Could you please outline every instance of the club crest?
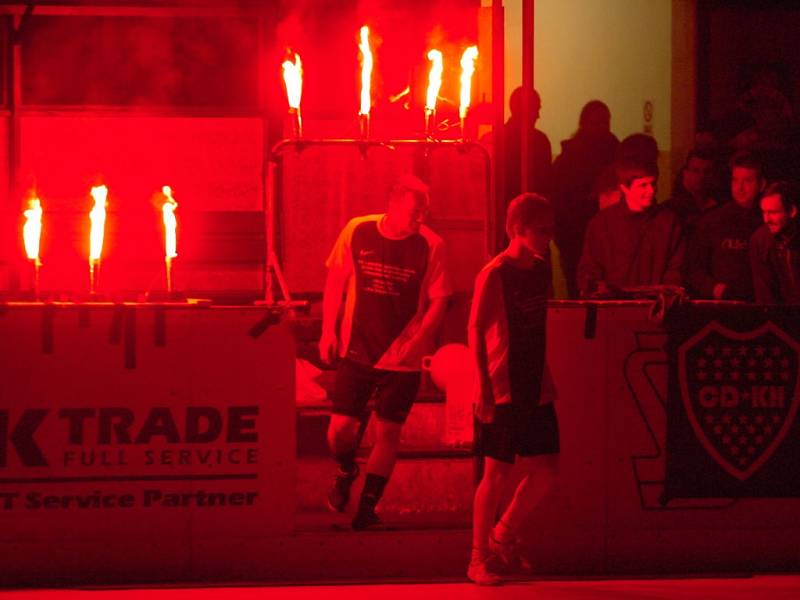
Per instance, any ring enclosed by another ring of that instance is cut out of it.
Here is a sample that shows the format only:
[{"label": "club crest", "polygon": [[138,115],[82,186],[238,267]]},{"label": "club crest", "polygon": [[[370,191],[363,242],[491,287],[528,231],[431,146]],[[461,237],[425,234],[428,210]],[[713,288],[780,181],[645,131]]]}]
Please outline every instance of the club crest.
[{"label": "club crest", "polygon": [[712,321],[681,345],[678,350],[679,384],[686,413],[698,438],[707,452],[729,474],[743,482],[759,470],[781,444],[795,419],[800,399],[798,392],[798,353],[800,345],[770,321],[749,332],[736,332]]}]

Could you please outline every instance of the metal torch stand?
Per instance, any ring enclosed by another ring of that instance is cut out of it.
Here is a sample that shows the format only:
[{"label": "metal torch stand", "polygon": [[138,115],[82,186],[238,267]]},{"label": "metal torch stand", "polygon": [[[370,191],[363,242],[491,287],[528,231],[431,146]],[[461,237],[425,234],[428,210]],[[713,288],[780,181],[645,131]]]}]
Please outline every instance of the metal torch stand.
[{"label": "metal torch stand", "polygon": [[[285,150],[292,147],[299,153],[308,147],[327,146],[342,146],[359,148],[364,156],[371,147],[382,147],[393,150],[400,146],[414,146],[422,148],[427,156],[433,149],[456,146],[467,150],[478,149],[485,160],[487,174],[491,173],[491,158],[486,148],[475,142],[459,140],[387,140],[383,141],[360,139],[285,139],[276,143],[272,148],[266,162],[265,185],[266,254],[265,273],[265,295],[264,304],[289,306],[293,304],[290,291],[280,266],[275,249],[277,168]],[[494,216],[491,204],[492,192],[490,177],[486,177],[486,196],[487,248],[491,242]],[[283,299],[279,302],[275,299],[274,281],[277,281]]]}]

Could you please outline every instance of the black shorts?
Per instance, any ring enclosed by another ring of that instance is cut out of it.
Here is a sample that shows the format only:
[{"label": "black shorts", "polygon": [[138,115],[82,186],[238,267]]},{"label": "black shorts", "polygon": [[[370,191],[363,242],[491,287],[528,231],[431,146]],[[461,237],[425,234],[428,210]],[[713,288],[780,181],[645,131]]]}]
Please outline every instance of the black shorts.
[{"label": "black shorts", "polygon": [[530,408],[521,408],[511,403],[496,405],[494,421],[487,424],[476,421],[475,436],[475,453],[479,456],[489,457],[504,462],[513,464],[516,455],[526,457],[560,453],[558,422],[553,402]]},{"label": "black shorts", "polygon": [[382,370],[343,359],[338,366],[333,401],[333,413],[358,418],[366,417],[366,408],[370,399],[375,395],[375,411],[379,418],[401,424],[404,423],[416,398],[421,378],[420,372]]}]

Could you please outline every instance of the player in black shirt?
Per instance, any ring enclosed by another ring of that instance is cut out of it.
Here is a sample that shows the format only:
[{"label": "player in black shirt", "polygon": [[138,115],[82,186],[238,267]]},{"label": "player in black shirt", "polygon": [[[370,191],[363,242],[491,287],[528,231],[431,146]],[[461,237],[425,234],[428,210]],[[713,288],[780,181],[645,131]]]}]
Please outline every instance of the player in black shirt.
[{"label": "player in black shirt", "polygon": [[[327,261],[328,275],[324,292],[322,334],[319,347],[322,360],[331,363],[339,357],[331,420],[328,431],[328,442],[339,469],[328,499],[332,510],[345,512],[349,499],[350,488],[360,471],[355,459],[360,441],[359,426],[366,419],[365,408],[372,395],[376,397],[376,440],[366,466],[367,474],[358,509],[352,523],[353,529],[365,529],[378,523],[375,507],[381,496],[394,466],[402,427],[416,397],[420,381],[421,358],[433,350],[433,336],[442,318],[451,289],[445,266],[444,247],[442,239],[423,224],[429,205],[427,186],[414,176],[404,176],[391,189],[387,213],[354,218],[343,229]],[[337,321],[345,291],[344,311],[338,328]]]}]

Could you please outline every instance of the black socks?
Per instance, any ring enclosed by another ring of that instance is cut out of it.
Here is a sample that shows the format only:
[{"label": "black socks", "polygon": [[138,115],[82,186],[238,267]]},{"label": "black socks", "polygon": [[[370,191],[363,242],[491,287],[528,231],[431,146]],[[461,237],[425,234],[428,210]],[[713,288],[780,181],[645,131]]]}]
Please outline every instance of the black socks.
[{"label": "black socks", "polygon": [[387,477],[367,472],[361,498],[362,503],[371,501],[372,506],[375,506],[382,496],[386,485],[388,481]]},{"label": "black socks", "polygon": [[340,469],[344,472],[351,473],[355,471],[357,467],[356,462],[356,449],[347,452],[335,454],[334,459],[339,465]]}]

